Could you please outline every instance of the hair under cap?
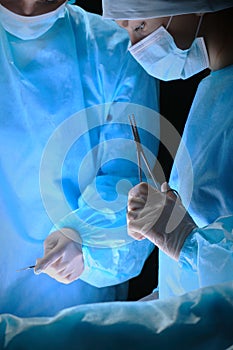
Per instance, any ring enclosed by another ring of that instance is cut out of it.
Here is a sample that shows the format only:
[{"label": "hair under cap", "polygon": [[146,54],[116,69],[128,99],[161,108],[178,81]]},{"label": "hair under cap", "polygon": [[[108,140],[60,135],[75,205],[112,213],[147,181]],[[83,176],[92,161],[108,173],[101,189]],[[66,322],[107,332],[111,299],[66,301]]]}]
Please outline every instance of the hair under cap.
[{"label": "hair under cap", "polygon": [[102,0],[103,10],[103,17],[118,20],[136,19],[140,19],[162,17],[192,13],[198,13],[213,12],[221,10],[228,8],[233,7],[233,0],[119,0],[115,1],[111,0]]}]

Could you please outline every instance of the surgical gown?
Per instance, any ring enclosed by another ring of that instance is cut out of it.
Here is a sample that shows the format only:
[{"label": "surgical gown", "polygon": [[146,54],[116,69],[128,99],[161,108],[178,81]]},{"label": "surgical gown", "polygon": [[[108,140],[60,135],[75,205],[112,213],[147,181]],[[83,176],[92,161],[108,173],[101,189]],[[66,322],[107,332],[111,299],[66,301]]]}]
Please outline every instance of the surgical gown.
[{"label": "surgical gown", "polygon": [[[111,21],[105,21],[97,15],[88,13],[76,6],[66,5],[64,15],[44,34],[35,40],[23,40],[9,34],[0,23],[0,154],[0,207],[1,223],[0,246],[0,312],[13,314],[24,317],[37,316],[51,316],[63,308],[84,303],[115,300],[121,291],[125,294],[123,282],[140,273],[145,260],[153,249],[149,242],[136,242],[127,238],[125,211],[128,189],[137,182],[136,153],[128,123],[128,114],[133,112],[142,122],[143,133],[142,138],[151,154],[157,155],[158,142],[155,136],[159,129],[157,120],[153,123],[140,106],[148,107],[148,111],[157,110],[157,83],[144,72],[127,51],[129,42],[127,34]],[[85,270],[80,279],[68,285],[62,284],[44,274],[35,275],[32,270],[17,272],[19,268],[35,264],[35,260],[43,255],[43,242],[50,232],[64,226],[74,228],[81,236],[84,229],[83,248]],[[103,207],[98,207],[98,194]],[[118,232],[120,239],[113,245]],[[93,206],[90,199],[96,196]],[[142,93],[150,90],[150,94]],[[129,180],[121,183],[121,179]],[[114,205],[111,210],[111,200]]]},{"label": "surgical gown", "polygon": [[[200,83],[195,96],[185,128],[183,136],[183,145],[179,147],[171,174],[170,185],[179,191],[183,202],[198,226],[187,238],[180,255],[180,260],[176,262],[161,252],[160,254],[159,291],[160,297],[164,298],[173,295],[179,295],[198,288],[232,280],[233,262],[233,179],[232,175],[233,163],[232,153],[233,149],[233,65],[213,72]],[[185,145],[190,154],[191,163],[184,161],[183,154]]]}]

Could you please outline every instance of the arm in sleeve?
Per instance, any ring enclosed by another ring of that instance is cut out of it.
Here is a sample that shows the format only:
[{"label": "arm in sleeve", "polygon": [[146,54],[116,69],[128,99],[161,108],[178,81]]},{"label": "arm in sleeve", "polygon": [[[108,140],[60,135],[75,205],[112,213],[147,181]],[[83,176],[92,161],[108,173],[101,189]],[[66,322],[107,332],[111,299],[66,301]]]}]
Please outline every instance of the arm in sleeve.
[{"label": "arm in sleeve", "polygon": [[198,273],[200,287],[202,287],[232,280],[233,260],[233,216],[226,216],[219,218],[213,223],[202,228],[196,228],[187,238],[181,252],[179,263],[189,269],[193,270]]},{"label": "arm in sleeve", "polygon": [[[55,226],[52,231],[64,227],[73,228],[75,234],[69,237],[78,242],[81,236],[85,268],[80,278],[90,284],[100,287],[117,284],[127,280],[139,274],[146,259],[155,247],[148,240],[136,241],[128,236],[126,222],[126,208],[129,189],[138,182],[138,174],[136,152],[136,148],[132,138],[131,130],[128,124],[128,115],[134,113],[138,125],[142,143],[152,168],[155,163],[158,149],[159,127],[159,115],[154,111],[158,109],[158,99],[157,82],[146,74],[128,53],[126,57],[124,66],[121,70],[118,83],[113,95],[113,101],[107,104],[105,110],[101,116],[101,121],[99,131],[99,144],[95,152],[96,156],[96,176],[90,184],[82,192],[78,202],[78,209],[70,213]],[[148,175],[145,170],[144,176]]]}]

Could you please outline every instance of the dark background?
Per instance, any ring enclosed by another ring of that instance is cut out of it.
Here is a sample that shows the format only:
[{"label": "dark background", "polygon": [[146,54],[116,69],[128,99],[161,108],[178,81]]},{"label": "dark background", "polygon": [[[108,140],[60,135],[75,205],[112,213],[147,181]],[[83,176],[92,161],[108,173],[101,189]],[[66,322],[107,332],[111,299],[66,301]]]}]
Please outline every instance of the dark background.
[{"label": "dark background", "polygon": [[[187,80],[179,80],[168,82],[160,82],[160,112],[165,118],[170,121],[180,134],[182,134],[183,130],[193,98],[200,80],[208,74],[208,69]],[[156,247],[149,258],[148,258],[140,275],[130,280],[129,287],[128,300],[137,300],[149,294],[157,287],[158,277],[158,251]],[[158,160],[161,165],[167,181],[169,180],[169,176],[171,169],[173,160],[165,147],[161,144],[160,144]],[[101,0],[78,0],[75,4],[92,13],[102,14],[102,9]]]}]

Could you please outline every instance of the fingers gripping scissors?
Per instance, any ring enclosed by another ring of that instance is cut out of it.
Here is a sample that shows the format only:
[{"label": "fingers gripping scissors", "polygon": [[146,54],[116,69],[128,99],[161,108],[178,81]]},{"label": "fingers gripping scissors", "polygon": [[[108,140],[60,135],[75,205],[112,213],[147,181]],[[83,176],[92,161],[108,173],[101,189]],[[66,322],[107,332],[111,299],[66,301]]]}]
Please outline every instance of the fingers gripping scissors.
[{"label": "fingers gripping scissors", "polygon": [[135,116],[133,115],[131,116],[129,116],[129,120],[131,128],[136,146],[137,152],[138,169],[139,175],[139,181],[142,182],[142,175],[141,160],[142,158],[148,171],[155,186],[155,188],[159,190],[160,188],[160,186],[153,173],[153,172],[150,167],[149,163],[143,150],[138,130],[136,123]]}]

